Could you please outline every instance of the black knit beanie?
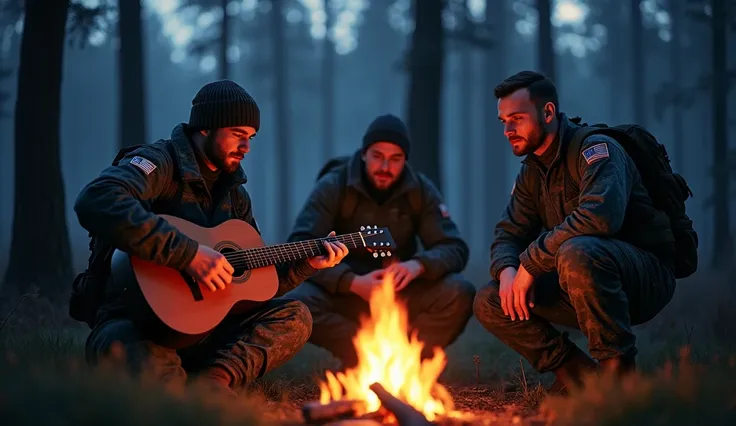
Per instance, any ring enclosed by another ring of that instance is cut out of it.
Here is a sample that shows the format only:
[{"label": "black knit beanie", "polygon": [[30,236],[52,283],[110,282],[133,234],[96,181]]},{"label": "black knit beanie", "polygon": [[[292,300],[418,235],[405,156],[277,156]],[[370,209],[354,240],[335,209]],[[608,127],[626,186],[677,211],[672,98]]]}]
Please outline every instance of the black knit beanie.
[{"label": "black knit beanie", "polygon": [[260,111],[254,99],[241,86],[230,80],[219,80],[205,85],[199,90],[192,101],[192,106],[188,126],[195,130],[247,126],[252,127],[258,132],[260,124]]},{"label": "black knit beanie", "polygon": [[364,151],[373,144],[377,142],[390,142],[399,146],[404,152],[408,159],[411,148],[411,144],[408,129],[402,120],[394,115],[390,114],[386,114],[378,117],[370,124],[364,136],[362,148]]}]

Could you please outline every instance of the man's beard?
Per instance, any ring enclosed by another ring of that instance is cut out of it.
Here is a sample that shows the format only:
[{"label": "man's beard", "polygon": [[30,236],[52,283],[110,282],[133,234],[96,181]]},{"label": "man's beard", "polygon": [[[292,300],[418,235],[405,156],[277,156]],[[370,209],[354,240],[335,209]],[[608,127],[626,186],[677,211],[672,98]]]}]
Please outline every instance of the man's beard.
[{"label": "man's beard", "polygon": [[204,153],[212,164],[221,172],[227,174],[232,174],[238,169],[239,163],[236,163],[229,165],[227,161],[230,154],[219,149],[216,144],[216,136],[214,132],[212,132],[206,136],[204,147]]},{"label": "man's beard", "polygon": [[530,134],[526,140],[526,145],[518,152],[514,151],[514,154],[519,157],[527,155],[534,152],[543,145],[544,141],[549,133],[544,126],[544,122],[540,120],[538,124],[538,131]]}]

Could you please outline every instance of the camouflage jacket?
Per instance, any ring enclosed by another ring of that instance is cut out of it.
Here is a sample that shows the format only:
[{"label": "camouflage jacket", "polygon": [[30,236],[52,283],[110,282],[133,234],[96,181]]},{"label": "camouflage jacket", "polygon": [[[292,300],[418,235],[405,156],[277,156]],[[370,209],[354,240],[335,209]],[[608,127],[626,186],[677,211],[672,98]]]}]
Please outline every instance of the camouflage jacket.
[{"label": "camouflage jacket", "polygon": [[[242,185],[248,180],[241,167],[222,184],[229,190],[214,198],[209,192],[199,169],[193,146],[185,133],[185,124],[174,127],[170,140],[162,140],[146,145],[126,154],[117,165],[108,167],[96,178],[83,188],[75,203],[74,208],[81,226],[91,233],[98,235],[113,246],[134,256],[179,270],[184,269],[194,257],[199,244],[156,215],[165,214],[181,218],[203,227],[212,227],[232,218],[243,220],[258,230],[252,211],[251,201],[248,193]],[[317,271],[305,261],[277,266],[279,281],[279,295],[283,295]],[[162,195],[178,192],[180,196],[170,202]],[[236,188],[241,200],[232,200],[230,189]],[[233,201],[241,203],[240,216],[233,207]]]},{"label": "camouflage jacket", "polygon": [[555,270],[555,255],[559,247],[570,238],[583,235],[617,238],[663,256],[670,252],[674,239],[666,214],[655,209],[633,161],[618,142],[605,135],[591,135],[582,143],[578,164],[569,166],[579,168],[581,180],[579,185],[573,184],[565,165],[565,149],[577,125],[561,113],[558,151],[547,172],[533,153],[526,157],[516,178],[509,202],[495,228],[495,238],[491,246],[491,277],[498,281],[501,270],[509,266],[518,268],[521,263],[532,276]]},{"label": "camouflage jacket", "polygon": [[[338,234],[356,232],[363,224],[389,228],[397,247],[392,257],[402,261],[415,259],[422,263],[425,270],[421,277],[435,282],[448,274],[462,271],[468,262],[469,250],[456,225],[449,215],[441,195],[436,187],[423,174],[413,171],[408,163],[398,185],[385,203],[379,204],[369,194],[363,182],[363,163],[359,150],[354,155],[346,167],[329,172],[320,179],[306,201],[295,222],[289,241],[299,241],[323,236],[334,229]],[[384,267],[381,259],[375,259],[365,250],[354,250],[341,263],[333,268],[318,271],[311,280],[331,293],[348,293],[353,277]],[[357,204],[350,218],[342,218],[340,214],[343,193],[347,190],[356,191]],[[417,217],[410,207],[409,195],[411,191],[420,191],[421,211]],[[418,238],[424,250],[419,252]]]}]

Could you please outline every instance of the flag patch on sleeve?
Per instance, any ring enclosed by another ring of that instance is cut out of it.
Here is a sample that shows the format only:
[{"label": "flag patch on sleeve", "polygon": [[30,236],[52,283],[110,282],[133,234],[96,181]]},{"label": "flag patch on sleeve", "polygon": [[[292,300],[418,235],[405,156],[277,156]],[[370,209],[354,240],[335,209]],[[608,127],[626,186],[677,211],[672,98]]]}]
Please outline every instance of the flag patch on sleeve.
[{"label": "flag patch on sleeve", "polygon": [[139,156],[136,156],[129,162],[133,165],[137,167],[143,171],[147,176],[157,168],[157,166],[147,159]]},{"label": "flag patch on sleeve", "polygon": [[609,157],[609,152],[607,143],[603,142],[585,149],[582,154],[586,161],[588,165],[589,165],[596,161]]}]

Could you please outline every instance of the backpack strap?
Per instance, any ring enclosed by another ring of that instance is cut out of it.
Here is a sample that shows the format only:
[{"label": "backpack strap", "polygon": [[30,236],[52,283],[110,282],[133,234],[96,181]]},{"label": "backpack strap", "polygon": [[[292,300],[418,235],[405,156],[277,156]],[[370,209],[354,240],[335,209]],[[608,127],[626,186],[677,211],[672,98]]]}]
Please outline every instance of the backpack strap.
[{"label": "backpack strap", "polygon": [[347,182],[348,178],[347,167],[342,165],[342,169],[339,171],[343,180],[340,201],[340,220],[346,220],[352,216],[358,204],[358,195],[354,189],[348,187]]},{"label": "backpack strap", "polygon": [[602,128],[590,126],[588,127],[580,127],[575,130],[571,139],[570,139],[566,148],[566,158],[565,165],[568,171],[567,176],[571,178],[576,185],[579,185],[581,178],[577,165],[583,141],[592,134],[601,130]]}]

